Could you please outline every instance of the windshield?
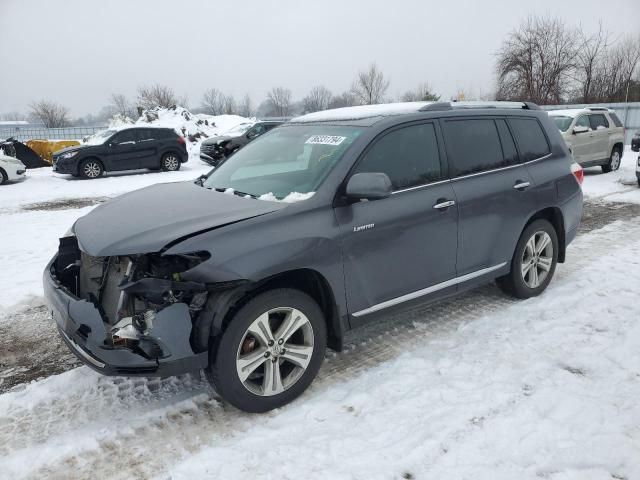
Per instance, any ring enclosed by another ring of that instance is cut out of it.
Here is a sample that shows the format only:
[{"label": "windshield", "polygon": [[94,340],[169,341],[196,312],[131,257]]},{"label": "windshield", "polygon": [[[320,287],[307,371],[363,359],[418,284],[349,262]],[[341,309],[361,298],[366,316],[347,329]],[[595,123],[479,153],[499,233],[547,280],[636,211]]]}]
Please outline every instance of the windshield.
[{"label": "windshield", "polygon": [[117,130],[105,130],[100,132],[99,132],[88,138],[85,142],[86,145],[98,145],[102,144],[109,138],[114,134],[115,134]]},{"label": "windshield", "polygon": [[294,125],[275,129],[252,142],[230,157],[212,172],[203,183],[204,187],[268,200],[297,201],[307,199],[314,193],[331,169],[362,131],[362,127]]},{"label": "windshield", "polygon": [[239,136],[246,132],[246,131],[254,125],[253,123],[242,123],[226,131],[223,135],[228,136]]},{"label": "windshield", "polygon": [[551,116],[554,121],[557,127],[562,132],[568,131],[567,130],[573,121],[573,117],[564,116]]}]

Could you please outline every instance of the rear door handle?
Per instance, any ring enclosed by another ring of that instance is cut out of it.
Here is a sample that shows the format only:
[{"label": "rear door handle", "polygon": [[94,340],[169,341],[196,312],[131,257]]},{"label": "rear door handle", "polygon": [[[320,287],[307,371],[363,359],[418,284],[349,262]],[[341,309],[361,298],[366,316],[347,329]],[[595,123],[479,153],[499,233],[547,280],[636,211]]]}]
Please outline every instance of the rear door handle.
[{"label": "rear door handle", "polygon": [[451,200],[448,200],[444,201],[439,201],[440,203],[435,204],[433,207],[434,209],[443,210],[455,205],[455,201]]},{"label": "rear door handle", "polygon": [[522,191],[530,186],[530,182],[517,181],[515,185],[513,187],[514,189]]}]

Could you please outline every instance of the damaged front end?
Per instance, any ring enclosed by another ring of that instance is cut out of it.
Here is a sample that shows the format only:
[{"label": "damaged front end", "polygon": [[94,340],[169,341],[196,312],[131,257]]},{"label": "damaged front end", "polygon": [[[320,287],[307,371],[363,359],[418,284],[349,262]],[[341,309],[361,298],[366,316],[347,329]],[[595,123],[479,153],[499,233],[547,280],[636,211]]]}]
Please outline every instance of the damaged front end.
[{"label": "damaged front end", "polygon": [[192,337],[194,327],[210,296],[218,287],[184,279],[183,275],[210,257],[209,252],[196,252],[192,254],[165,255],[158,253],[124,256],[91,257],[80,250],[76,238],[72,236],[61,239],[59,252],[48,268],[51,279],[49,289],[45,277],[45,293],[54,312],[54,316],[67,343],[85,362],[104,373],[121,374],[174,374],[205,367],[207,363],[207,351],[195,345]]}]

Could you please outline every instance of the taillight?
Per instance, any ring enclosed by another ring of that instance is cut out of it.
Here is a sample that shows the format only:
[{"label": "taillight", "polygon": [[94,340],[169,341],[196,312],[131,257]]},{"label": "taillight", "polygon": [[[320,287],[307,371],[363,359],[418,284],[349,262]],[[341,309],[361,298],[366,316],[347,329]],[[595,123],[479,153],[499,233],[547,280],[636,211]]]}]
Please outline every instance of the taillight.
[{"label": "taillight", "polygon": [[177,138],[177,142],[180,144],[186,144],[185,139],[183,137],[179,136]]},{"label": "taillight", "polygon": [[572,163],[571,166],[571,171],[574,177],[580,186],[581,185],[582,185],[584,178],[584,172],[582,167],[577,163]]}]

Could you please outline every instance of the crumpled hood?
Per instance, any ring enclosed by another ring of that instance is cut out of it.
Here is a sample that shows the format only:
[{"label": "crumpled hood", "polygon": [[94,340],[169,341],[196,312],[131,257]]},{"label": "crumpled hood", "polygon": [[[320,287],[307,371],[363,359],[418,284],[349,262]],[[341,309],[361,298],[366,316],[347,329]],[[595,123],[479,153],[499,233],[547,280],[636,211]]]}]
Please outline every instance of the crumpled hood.
[{"label": "crumpled hood", "polygon": [[201,187],[191,182],[178,182],[150,186],[118,197],[99,206],[75,223],[74,230],[81,250],[92,256],[107,256],[158,252],[170,242],[228,224],[233,223],[286,208],[286,204],[244,198],[231,194],[221,193]]}]

